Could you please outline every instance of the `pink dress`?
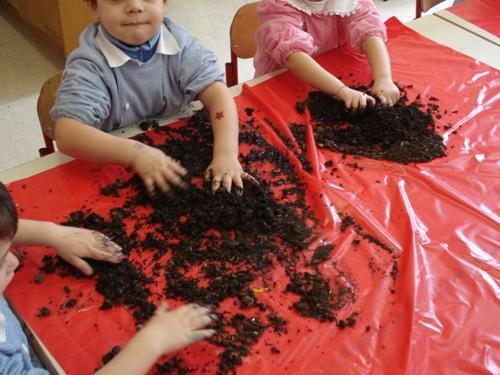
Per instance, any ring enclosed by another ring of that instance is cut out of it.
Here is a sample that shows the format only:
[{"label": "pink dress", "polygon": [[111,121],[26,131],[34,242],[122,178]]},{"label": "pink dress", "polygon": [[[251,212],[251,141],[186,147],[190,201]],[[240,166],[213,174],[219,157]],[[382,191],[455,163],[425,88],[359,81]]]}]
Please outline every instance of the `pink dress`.
[{"label": "pink dress", "polygon": [[255,77],[259,76],[283,67],[285,61],[290,54],[300,51],[313,55],[334,49],[347,44],[355,51],[361,51],[363,42],[370,36],[379,36],[385,41],[387,37],[385,27],[375,6],[371,0],[359,0],[358,8],[354,14],[344,17],[333,15],[314,14],[309,15],[293,7],[284,0],[262,0],[257,9],[260,25],[256,33],[257,49],[254,59]]}]

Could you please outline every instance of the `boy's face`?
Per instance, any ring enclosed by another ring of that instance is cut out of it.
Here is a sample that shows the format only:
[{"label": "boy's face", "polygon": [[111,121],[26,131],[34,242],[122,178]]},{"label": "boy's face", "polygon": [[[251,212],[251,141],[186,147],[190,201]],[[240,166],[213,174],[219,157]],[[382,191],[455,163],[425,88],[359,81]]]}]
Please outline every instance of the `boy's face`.
[{"label": "boy's face", "polygon": [[0,292],[3,296],[4,291],[12,279],[13,278],[15,269],[19,266],[19,262],[17,258],[10,252],[11,240],[7,239],[1,239],[0,242]]},{"label": "boy's face", "polygon": [[97,0],[97,6],[90,6],[100,20],[107,31],[113,36],[124,43],[130,45],[139,45],[148,41],[160,27],[166,14],[167,6],[167,0]]}]

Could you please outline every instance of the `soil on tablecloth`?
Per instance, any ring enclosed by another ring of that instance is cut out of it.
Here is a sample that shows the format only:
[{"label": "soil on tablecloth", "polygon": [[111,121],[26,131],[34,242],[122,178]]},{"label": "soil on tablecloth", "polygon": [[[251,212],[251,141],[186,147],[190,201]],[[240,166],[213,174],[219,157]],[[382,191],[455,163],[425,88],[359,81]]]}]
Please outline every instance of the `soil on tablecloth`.
[{"label": "soil on tablecloth", "polygon": [[[406,164],[414,162],[427,162],[446,155],[442,137],[436,133],[435,125],[433,116],[440,119],[439,106],[435,103],[438,99],[430,96],[429,103],[425,105],[417,101],[409,102],[405,90],[401,87],[402,93],[401,99],[392,107],[383,107],[379,101],[374,107],[367,108],[362,112],[354,114],[347,110],[342,102],[320,91],[311,91],[305,102],[298,103],[296,107],[299,111],[304,111],[304,105],[309,110],[314,127],[314,137],[317,145],[337,152]],[[368,91],[363,87],[356,87],[361,91]]]},{"label": "soil on tablecloth", "polygon": [[[180,162],[191,174],[185,178],[189,185],[188,189],[165,195],[149,196],[138,177],[123,179],[100,190],[102,197],[122,197],[124,204],[110,209],[106,218],[86,208],[70,213],[65,224],[101,231],[121,246],[128,258],[117,265],[89,260],[95,271],[96,291],[103,296],[101,310],[123,305],[130,309],[139,328],[152,316],[160,298],[154,291],[155,285],[165,285],[161,297],[213,306],[220,319],[213,326],[219,331],[209,342],[224,349],[217,358],[218,374],[230,373],[238,366],[267,329],[279,335],[287,334],[288,322],[258,297],[263,289],[275,293],[286,292],[292,294],[290,309],[302,316],[322,321],[335,322],[340,330],[355,325],[358,311],[342,319],[337,316],[342,309],[356,300],[355,290],[346,275],[334,280],[323,274],[317,265],[332,261],[333,243],[311,249],[316,218],[305,202],[305,187],[284,155],[253,130],[253,121],[243,125],[239,141],[250,149],[240,155],[241,166],[259,181],[258,185],[245,183],[243,195],[221,191],[212,194],[209,186],[200,178],[212,155],[212,133],[208,114],[202,111],[193,116],[185,127],[163,127],[155,130],[162,142],[146,133],[136,137],[140,141],[157,147]],[[41,272],[56,273],[64,277],[81,277],[78,272],[57,258],[46,256]],[[289,280],[286,290],[274,290],[273,282],[267,282],[267,276],[275,267],[282,267]],[[182,374],[182,360],[175,358],[156,367],[158,374],[173,369]],[[228,299],[236,301],[236,313],[220,309],[221,304]],[[108,362],[120,349],[115,346],[105,357]],[[270,353],[279,354],[280,350],[273,345]],[[134,218],[132,231],[128,224]],[[311,260],[303,264],[305,256]]]}]

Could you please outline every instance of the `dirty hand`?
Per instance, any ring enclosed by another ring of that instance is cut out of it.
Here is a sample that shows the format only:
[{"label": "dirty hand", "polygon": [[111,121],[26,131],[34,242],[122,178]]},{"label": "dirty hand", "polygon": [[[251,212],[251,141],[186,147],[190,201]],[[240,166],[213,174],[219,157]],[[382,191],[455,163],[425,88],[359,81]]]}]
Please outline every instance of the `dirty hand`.
[{"label": "dirty hand", "polygon": [[165,193],[171,190],[172,186],[184,187],[185,183],[182,177],[186,175],[187,171],[182,166],[179,162],[173,159],[158,149],[138,142],[133,145],[136,151],[132,159],[131,165],[143,181],[149,193],[153,194],[156,187]]},{"label": "dirty hand", "polygon": [[229,192],[231,191],[232,184],[236,185],[236,189],[240,194],[243,190],[243,180],[248,180],[254,183],[259,183],[249,173],[244,172],[237,158],[228,156],[219,156],[214,158],[204,173],[204,177],[206,181],[212,181],[212,191],[217,191],[221,185]]},{"label": "dirty hand", "polygon": [[375,80],[372,88],[372,92],[379,98],[383,106],[392,106],[397,103],[400,97],[400,92],[398,88],[390,78],[382,78]]},{"label": "dirty hand", "polygon": [[143,344],[150,346],[155,351],[158,356],[164,354],[180,349],[199,340],[207,338],[215,334],[215,330],[211,329],[203,329],[218,318],[211,313],[211,309],[194,304],[190,304],[184,305],[174,310],[169,311],[167,303],[163,302],[156,311],[154,315],[146,324],[139,334],[147,341]]},{"label": "dirty hand", "polygon": [[344,102],[346,108],[353,114],[363,112],[367,106],[371,106],[371,107],[375,105],[375,99],[372,97],[364,93],[350,88],[346,86],[342,86],[337,92],[336,95],[340,100]]},{"label": "dirty hand", "polygon": [[121,247],[99,232],[86,229],[57,225],[54,230],[54,239],[52,245],[60,257],[86,275],[90,275],[94,272],[91,267],[83,258],[88,258],[115,263],[120,262],[124,257]]}]

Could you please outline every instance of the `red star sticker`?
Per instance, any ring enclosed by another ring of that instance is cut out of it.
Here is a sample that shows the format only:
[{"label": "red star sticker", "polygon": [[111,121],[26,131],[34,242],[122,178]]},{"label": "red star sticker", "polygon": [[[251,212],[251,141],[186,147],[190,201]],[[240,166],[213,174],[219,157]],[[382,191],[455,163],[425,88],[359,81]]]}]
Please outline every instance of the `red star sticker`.
[{"label": "red star sticker", "polygon": [[217,120],[219,120],[223,118],[224,116],[224,115],[223,111],[219,112],[216,112],[216,116],[215,116]]}]

